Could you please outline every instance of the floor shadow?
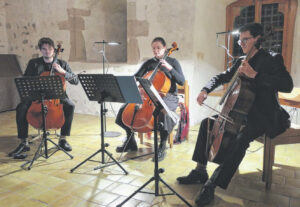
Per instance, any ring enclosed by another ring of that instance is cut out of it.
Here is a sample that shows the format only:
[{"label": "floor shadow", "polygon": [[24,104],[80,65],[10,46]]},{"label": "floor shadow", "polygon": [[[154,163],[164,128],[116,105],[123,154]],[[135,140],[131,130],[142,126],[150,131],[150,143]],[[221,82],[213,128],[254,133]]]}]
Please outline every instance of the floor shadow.
[{"label": "floor shadow", "polygon": [[15,136],[0,136],[0,152],[7,153],[14,149],[18,144],[19,143],[19,139]]}]

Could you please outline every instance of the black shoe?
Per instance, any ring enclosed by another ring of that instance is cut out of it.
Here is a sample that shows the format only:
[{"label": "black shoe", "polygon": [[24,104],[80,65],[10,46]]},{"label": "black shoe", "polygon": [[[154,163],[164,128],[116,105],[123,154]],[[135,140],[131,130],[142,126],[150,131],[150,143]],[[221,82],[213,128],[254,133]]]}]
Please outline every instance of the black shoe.
[{"label": "black shoe", "polygon": [[204,206],[211,203],[214,199],[215,185],[209,180],[208,180],[203,187],[200,193],[197,197],[195,201],[196,204],[200,207]]},{"label": "black shoe", "polygon": [[15,156],[16,154],[20,154],[24,152],[26,152],[30,150],[30,147],[24,143],[20,143],[22,144],[19,144],[17,148],[8,154],[9,157]]},{"label": "black shoe", "polygon": [[[165,157],[167,153],[166,152],[166,146],[164,145],[160,146],[162,145],[160,145],[157,152],[158,154],[158,160],[159,162],[163,160],[164,160]],[[152,159],[153,163],[155,160],[154,156]]]},{"label": "black shoe", "polygon": [[72,147],[70,145],[66,140],[67,139],[60,139],[58,145],[63,149],[66,151],[72,151]]},{"label": "black shoe", "polygon": [[15,159],[23,159],[27,158],[27,154],[23,153],[18,153],[20,154],[16,154],[12,157]]},{"label": "black shoe", "polygon": [[178,177],[177,180],[179,183],[180,184],[195,184],[199,183],[201,184],[205,183],[208,179],[208,175],[206,170],[200,171],[193,170],[186,176]]},{"label": "black shoe", "polygon": [[[116,151],[117,152],[119,153],[131,151],[137,151],[138,147],[137,149],[137,144],[134,137],[130,140],[129,142],[127,137],[127,139],[121,146],[117,146]],[[127,142],[128,140],[128,144]]]}]

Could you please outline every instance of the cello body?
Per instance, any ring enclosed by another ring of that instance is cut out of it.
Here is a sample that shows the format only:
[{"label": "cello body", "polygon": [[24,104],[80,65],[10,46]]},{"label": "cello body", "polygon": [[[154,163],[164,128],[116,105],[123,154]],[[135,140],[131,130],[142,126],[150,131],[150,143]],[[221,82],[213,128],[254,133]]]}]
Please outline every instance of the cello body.
[{"label": "cello body", "polygon": [[[137,132],[145,133],[148,132],[152,131],[154,126],[154,118],[152,114],[155,109],[155,107],[151,100],[146,93],[143,88],[140,87],[139,89],[143,102],[143,104],[135,104],[131,103],[126,106],[122,114],[122,122],[127,126]],[[169,78],[161,71],[157,71],[152,82],[153,85],[156,90],[159,91],[161,96],[169,91],[169,90],[171,86],[171,82]],[[143,78],[147,79],[152,75],[153,71],[150,71],[143,76]]]},{"label": "cello body", "polygon": [[[46,100],[44,101],[44,105],[46,108],[46,114],[45,118],[46,120],[46,130],[53,129],[60,129],[63,125],[65,121],[65,119],[63,109],[63,105],[61,104],[59,99],[54,99],[50,100]],[[42,127],[43,122],[42,111],[42,105],[40,101],[34,101],[29,108],[26,116],[28,123],[37,129],[41,129]],[[44,72],[39,76],[49,76],[51,72]],[[61,77],[64,89],[65,91],[66,86],[64,77]],[[55,73],[55,75],[59,75],[59,73]]]},{"label": "cello body", "polygon": [[[59,99],[53,99],[49,100],[44,100],[43,103],[46,112],[45,115],[45,128],[46,130],[53,129],[60,129],[63,125],[65,121],[64,113],[63,109],[63,105],[61,104]],[[43,127],[43,122],[42,105],[41,101],[33,101],[27,112],[26,118],[29,124],[33,126],[34,128],[38,129],[42,129]],[[57,75],[61,77],[63,88],[65,92],[66,90],[66,85],[65,78],[60,73],[56,72],[55,73],[52,67],[50,71],[46,71],[40,74],[40,76],[48,76]],[[64,50],[62,48],[61,50],[61,45],[58,45],[52,64],[55,62],[60,51]]]},{"label": "cello body", "polygon": [[[140,93],[142,97],[143,104],[128,104],[124,109],[122,115],[122,122],[128,127],[134,131],[143,133],[152,131],[154,127],[154,119],[153,114],[155,107],[151,100],[144,90],[140,86]],[[166,74],[159,69],[161,63],[159,62],[153,70],[147,73],[142,77],[145,79],[149,79],[155,89],[159,92],[162,97],[170,90],[171,84],[171,80],[165,75]],[[178,50],[177,43],[173,41],[172,48],[168,49],[168,53],[166,53],[162,59],[166,59],[166,57],[170,55],[173,51]]]},{"label": "cello body", "polygon": [[245,119],[248,113],[251,108],[255,98],[255,94],[253,91],[251,81],[242,77],[239,77],[236,82],[228,96],[226,101],[221,112],[221,114],[231,118],[233,121],[233,123],[228,122],[219,116],[215,121],[211,132],[209,133],[206,153],[209,161],[214,162],[220,164],[224,161],[224,156],[229,152],[237,134],[238,134],[242,126],[245,122]]}]

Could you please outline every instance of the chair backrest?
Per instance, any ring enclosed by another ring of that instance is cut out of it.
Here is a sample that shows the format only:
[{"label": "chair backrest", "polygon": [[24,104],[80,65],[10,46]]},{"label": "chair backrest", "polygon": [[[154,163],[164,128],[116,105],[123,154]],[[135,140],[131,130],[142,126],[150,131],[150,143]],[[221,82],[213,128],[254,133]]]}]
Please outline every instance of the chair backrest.
[{"label": "chair backrest", "polygon": [[184,102],[188,109],[189,107],[189,87],[188,82],[186,79],[185,82],[183,86],[177,84],[178,92],[178,94],[183,94],[184,96]]}]

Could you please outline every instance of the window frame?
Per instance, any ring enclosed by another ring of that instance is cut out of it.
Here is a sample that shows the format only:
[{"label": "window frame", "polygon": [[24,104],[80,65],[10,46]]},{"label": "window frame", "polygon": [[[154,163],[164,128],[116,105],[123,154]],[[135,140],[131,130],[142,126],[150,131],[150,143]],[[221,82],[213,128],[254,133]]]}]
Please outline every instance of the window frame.
[{"label": "window frame", "polygon": [[[255,6],[255,22],[261,22],[261,12],[263,4],[269,4],[278,3],[279,5],[278,7],[280,12],[282,12],[284,16],[283,34],[282,45],[282,55],[284,59],[287,70],[291,72],[292,55],[293,49],[294,30],[297,8],[298,4],[298,0],[237,0],[227,6],[226,11],[226,31],[231,31],[235,28],[233,28],[235,18],[240,15],[240,7],[252,6],[251,5]],[[232,55],[233,49],[233,39],[234,38],[230,37],[230,41],[229,50]],[[228,63],[228,58],[229,57],[225,56],[225,63]],[[227,48],[229,43],[226,43]]]}]

